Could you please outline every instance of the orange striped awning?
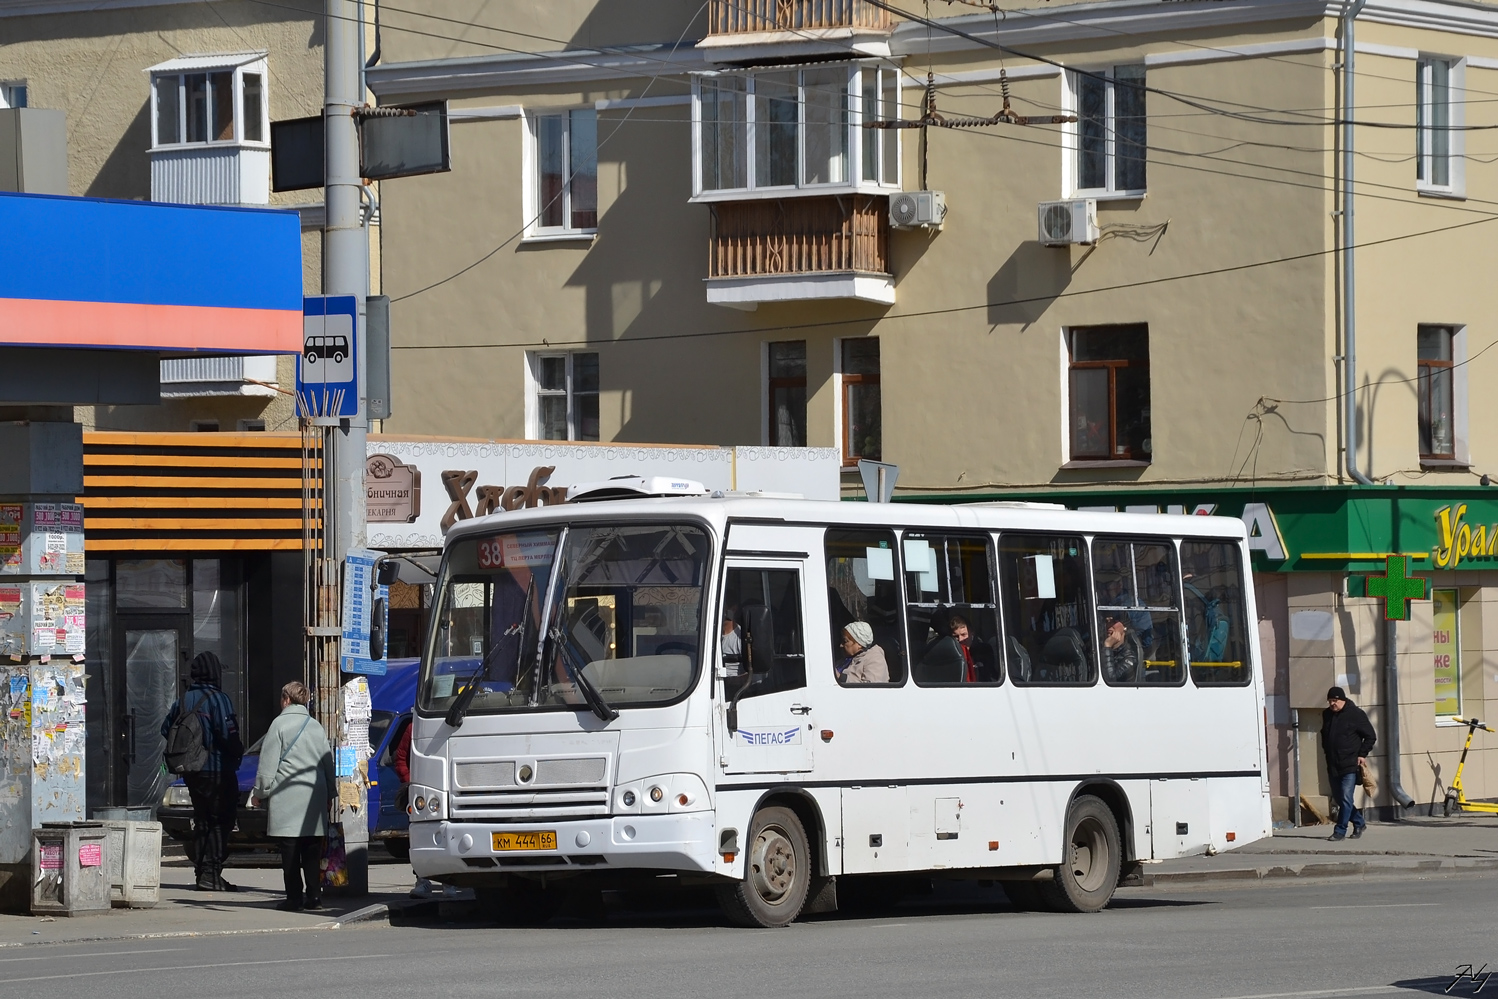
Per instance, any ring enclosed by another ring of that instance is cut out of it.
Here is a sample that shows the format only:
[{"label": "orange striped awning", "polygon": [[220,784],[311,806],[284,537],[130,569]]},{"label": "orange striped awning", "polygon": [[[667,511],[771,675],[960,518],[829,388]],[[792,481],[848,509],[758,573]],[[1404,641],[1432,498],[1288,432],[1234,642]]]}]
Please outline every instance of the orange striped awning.
[{"label": "orange striped awning", "polygon": [[90,554],[114,551],[201,551],[300,550],[303,543],[302,507],[303,471],[301,434],[247,433],[155,433],[87,432],[83,435],[84,467],[85,551]]}]

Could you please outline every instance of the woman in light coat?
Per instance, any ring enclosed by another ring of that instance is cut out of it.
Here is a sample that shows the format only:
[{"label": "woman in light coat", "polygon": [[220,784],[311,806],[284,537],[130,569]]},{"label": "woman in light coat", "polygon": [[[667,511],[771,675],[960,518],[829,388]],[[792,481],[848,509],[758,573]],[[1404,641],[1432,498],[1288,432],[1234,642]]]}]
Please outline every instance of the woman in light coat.
[{"label": "woman in light coat", "polygon": [[280,843],[286,898],[277,908],[293,911],[320,909],[320,862],[330,803],[337,788],[332,750],[321,724],[311,718],[307,706],[311,694],[302,683],[294,681],[281,688],[281,712],[264,737],[252,798],[268,807],[267,834]]}]

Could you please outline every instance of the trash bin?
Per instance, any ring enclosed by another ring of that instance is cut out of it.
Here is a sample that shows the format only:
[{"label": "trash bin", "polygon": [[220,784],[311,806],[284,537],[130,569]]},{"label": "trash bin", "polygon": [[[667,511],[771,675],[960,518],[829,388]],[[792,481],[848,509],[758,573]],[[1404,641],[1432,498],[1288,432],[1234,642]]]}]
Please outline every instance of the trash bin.
[{"label": "trash bin", "polygon": [[155,821],[103,820],[103,825],[108,835],[107,858],[110,902],[115,907],[145,908],[154,907],[160,900],[162,825]]},{"label": "trash bin", "polygon": [[111,907],[107,855],[109,851],[108,832],[103,823],[98,821],[43,823],[41,828],[33,831],[33,864],[31,898],[31,912],[37,915],[76,915],[94,912],[107,912]]}]

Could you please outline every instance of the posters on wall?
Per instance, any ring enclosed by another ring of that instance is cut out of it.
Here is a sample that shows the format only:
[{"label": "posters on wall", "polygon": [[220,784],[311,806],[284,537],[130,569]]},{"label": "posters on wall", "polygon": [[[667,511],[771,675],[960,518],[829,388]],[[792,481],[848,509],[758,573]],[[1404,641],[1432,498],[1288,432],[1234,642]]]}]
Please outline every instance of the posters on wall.
[{"label": "posters on wall", "polygon": [[1457,591],[1453,589],[1436,589],[1432,591],[1433,607],[1434,711],[1437,717],[1449,717],[1461,715],[1460,685],[1460,663],[1457,612]]},{"label": "posters on wall", "polygon": [[83,575],[84,569],[83,506],[75,503],[0,504],[0,575]]}]

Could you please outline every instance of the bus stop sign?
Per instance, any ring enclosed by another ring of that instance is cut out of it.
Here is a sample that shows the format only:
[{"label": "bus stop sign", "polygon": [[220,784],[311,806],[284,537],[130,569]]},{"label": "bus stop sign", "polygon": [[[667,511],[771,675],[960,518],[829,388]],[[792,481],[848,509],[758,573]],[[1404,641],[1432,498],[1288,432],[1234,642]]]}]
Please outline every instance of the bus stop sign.
[{"label": "bus stop sign", "polygon": [[357,415],[359,402],[356,359],[357,341],[357,299],[353,296],[304,296],[304,340],[297,371],[297,394],[299,410],[303,416],[345,418]]}]

